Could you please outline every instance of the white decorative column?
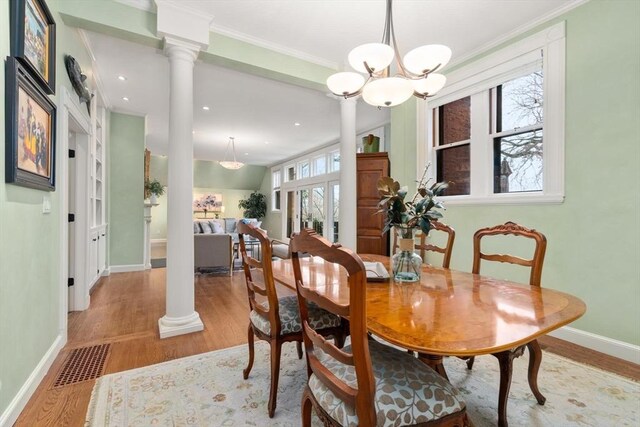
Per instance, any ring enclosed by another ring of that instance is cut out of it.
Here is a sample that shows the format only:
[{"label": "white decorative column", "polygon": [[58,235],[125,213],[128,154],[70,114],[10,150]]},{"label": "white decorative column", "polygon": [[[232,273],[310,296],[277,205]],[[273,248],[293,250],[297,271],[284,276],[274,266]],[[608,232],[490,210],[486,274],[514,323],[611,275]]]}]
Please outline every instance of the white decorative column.
[{"label": "white decorative column", "polygon": [[179,3],[165,0],[156,0],[157,8],[157,33],[165,39],[165,51],[169,58],[170,66],[170,81],[168,166],[167,231],[166,310],[166,314],[158,320],[160,339],[203,330],[204,326],[195,308],[194,273],[194,246],[192,214],[193,174],[193,68],[200,49],[208,45],[211,18],[192,10],[183,8]]},{"label": "white decorative column", "polygon": [[150,226],[152,218],[151,213],[151,208],[159,205],[145,201],[144,206],[144,266],[145,270],[152,268],[151,263],[151,237]]},{"label": "white decorative column", "polygon": [[340,242],[343,246],[356,251],[357,247],[356,230],[357,223],[356,176],[356,98],[349,98],[340,100],[341,110],[341,133],[340,156],[340,195],[339,238]]}]

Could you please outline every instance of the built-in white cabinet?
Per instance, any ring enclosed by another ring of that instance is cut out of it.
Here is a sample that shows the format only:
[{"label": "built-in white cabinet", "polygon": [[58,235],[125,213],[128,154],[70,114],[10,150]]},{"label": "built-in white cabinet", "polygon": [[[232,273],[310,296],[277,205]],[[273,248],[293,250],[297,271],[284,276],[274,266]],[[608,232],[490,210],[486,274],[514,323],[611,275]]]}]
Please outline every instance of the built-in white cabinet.
[{"label": "built-in white cabinet", "polygon": [[95,284],[106,268],[107,235],[106,204],[106,114],[106,109],[94,103],[92,107],[92,118],[93,134],[91,140],[89,167],[89,247],[88,255],[89,283],[90,288]]}]

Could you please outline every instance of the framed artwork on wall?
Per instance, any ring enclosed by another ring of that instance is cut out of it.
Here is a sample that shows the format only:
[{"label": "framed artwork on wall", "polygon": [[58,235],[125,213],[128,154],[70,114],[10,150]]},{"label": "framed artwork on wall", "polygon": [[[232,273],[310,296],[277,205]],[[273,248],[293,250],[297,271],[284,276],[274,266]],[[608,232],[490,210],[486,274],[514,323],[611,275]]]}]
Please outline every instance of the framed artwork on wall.
[{"label": "framed artwork on wall", "polygon": [[11,12],[11,56],[18,58],[29,71],[40,86],[47,94],[55,94],[56,24],[44,0],[10,0]]},{"label": "framed artwork on wall", "polygon": [[5,171],[5,182],[33,188],[50,191],[55,191],[55,146],[56,124],[56,107],[47,96],[32,79],[27,71],[16,58],[8,57],[6,61],[6,77],[5,100],[6,104]]},{"label": "framed artwork on wall", "polygon": [[209,193],[207,194],[194,194],[193,207],[194,213],[203,212],[204,214],[203,218],[207,218],[207,212],[213,212],[217,219],[220,214],[224,212],[224,208],[222,204],[222,194],[213,194]]}]

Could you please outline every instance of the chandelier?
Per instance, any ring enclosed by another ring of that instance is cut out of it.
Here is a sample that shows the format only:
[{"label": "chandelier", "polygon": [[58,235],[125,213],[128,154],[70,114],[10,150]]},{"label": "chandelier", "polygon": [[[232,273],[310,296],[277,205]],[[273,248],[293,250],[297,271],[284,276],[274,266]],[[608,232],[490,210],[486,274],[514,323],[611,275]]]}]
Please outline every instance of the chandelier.
[{"label": "chandelier", "polygon": [[[243,167],[245,163],[239,162],[236,159],[235,148],[235,144],[234,137],[229,137],[229,140],[223,161],[220,161],[219,164],[223,167],[227,169],[233,170],[237,170]],[[233,157],[233,161],[227,160],[227,156],[231,147]]]},{"label": "chandelier", "polygon": [[[362,94],[364,101],[371,105],[381,107],[388,107],[398,105],[406,101],[413,95],[419,98],[424,99],[435,95],[446,83],[446,76],[434,72],[445,66],[451,58],[451,50],[446,46],[437,44],[420,46],[410,51],[401,59],[394,31],[392,11],[392,0],[386,0],[385,26],[381,43],[368,43],[355,48],[348,54],[348,61],[352,68],[359,72],[369,74],[365,81],[364,75],[354,72],[341,72],[334,74],[327,79],[327,85],[331,92],[346,99]],[[390,67],[395,55],[397,63],[398,72],[395,76],[390,76]]]}]

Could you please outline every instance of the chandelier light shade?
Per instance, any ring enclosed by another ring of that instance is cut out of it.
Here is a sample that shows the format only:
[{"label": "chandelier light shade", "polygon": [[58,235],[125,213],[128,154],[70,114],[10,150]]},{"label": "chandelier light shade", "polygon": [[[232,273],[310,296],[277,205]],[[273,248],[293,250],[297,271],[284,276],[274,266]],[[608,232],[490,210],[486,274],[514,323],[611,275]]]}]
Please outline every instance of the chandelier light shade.
[{"label": "chandelier light shade", "polygon": [[[239,162],[236,159],[235,148],[235,144],[234,137],[229,137],[229,140],[223,161],[220,161],[219,164],[223,167],[227,169],[233,170],[237,170],[243,167],[245,163]],[[232,152],[233,160],[227,160],[227,157],[230,147]]]},{"label": "chandelier light shade", "polygon": [[[348,61],[353,69],[368,76],[352,72],[342,72],[334,74],[327,79],[327,86],[335,95],[347,98],[362,95],[365,102],[378,107],[389,107],[403,103],[410,98],[412,94],[419,98],[424,99],[435,95],[446,84],[446,76],[434,72],[443,68],[451,60],[452,52],[447,46],[437,44],[421,46],[410,51],[401,59],[395,36],[392,12],[392,0],[386,0],[386,19],[381,43],[367,43],[353,49],[348,56]],[[395,57],[397,64],[397,73],[391,77],[390,68]]]},{"label": "chandelier light shade", "polygon": [[385,106],[389,107],[401,104],[410,98],[414,92],[412,81],[399,77],[388,77],[372,81],[363,88],[362,94],[363,98],[368,104],[376,106]]}]

